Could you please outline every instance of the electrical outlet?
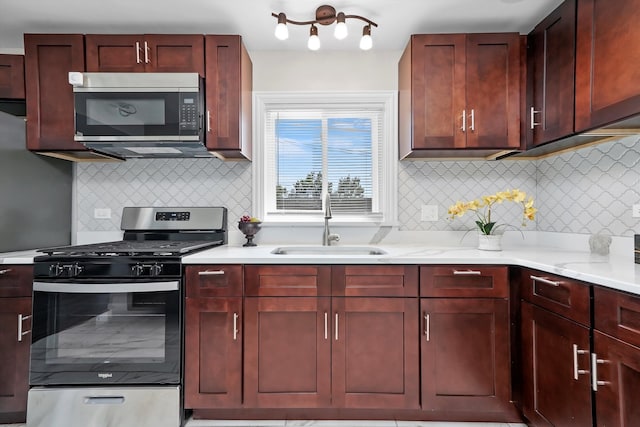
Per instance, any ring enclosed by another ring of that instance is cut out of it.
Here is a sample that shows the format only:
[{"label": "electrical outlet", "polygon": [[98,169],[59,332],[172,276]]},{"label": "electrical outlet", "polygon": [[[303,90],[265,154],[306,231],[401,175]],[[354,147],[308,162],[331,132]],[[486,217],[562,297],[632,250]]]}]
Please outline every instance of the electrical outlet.
[{"label": "electrical outlet", "polygon": [[425,222],[429,222],[438,221],[438,206],[436,205],[422,205],[421,212],[421,221]]},{"label": "electrical outlet", "polygon": [[94,218],[97,219],[110,219],[111,217],[111,209],[109,208],[95,208],[94,211]]},{"label": "electrical outlet", "polygon": [[632,207],[632,217],[636,218],[640,218],[640,204],[634,204]]}]

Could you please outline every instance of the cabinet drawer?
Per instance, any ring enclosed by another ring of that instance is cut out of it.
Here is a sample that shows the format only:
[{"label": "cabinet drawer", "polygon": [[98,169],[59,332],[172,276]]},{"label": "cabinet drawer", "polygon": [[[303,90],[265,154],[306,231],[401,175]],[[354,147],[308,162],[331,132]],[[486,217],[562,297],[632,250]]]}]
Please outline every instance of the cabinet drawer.
[{"label": "cabinet drawer", "polygon": [[584,325],[590,325],[590,292],[589,285],[579,281],[539,271],[527,269],[523,269],[521,278],[522,284],[522,298],[532,303],[565,317],[576,321]]},{"label": "cabinet drawer", "polygon": [[469,265],[448,265],[446,266],[426,266],[420,267],[420,295],[424,297],[482,297],[507,298],[509,293],[508,284],[508,268],[504,267]]},{"label": "cabinet drawer", "polygon": [[332,266],[332,296],[341,296],[408,297],[418,297],[418,266],[376,266],[366,265],[364,266]]},{"label": "cabinet drawer", "polygon": [[243,284],[243,274],[241,265],[204,265],[200,266],[186,266],[186,296],[194,298],[203,297],[232,296],[242,296]]},{"label": "cabinet drawer", "polygon": [[594,287],[594,314],[595,328],[612,336],[635,346],[640,347],[640,296],[633,295],[609,289],[598,287]]},{"label": "cabinet drawer", "polygon": [[33,267],[29,265],[8,265],[0,264],[0,297],[22,297],[20,296],[30,297],[32,293],[33,271]]},{"label": "cabinet drawer", "polygon": [[245,296],[329,296],[331,291],[331,266],[281,265],[247,265],[245,269]]}]

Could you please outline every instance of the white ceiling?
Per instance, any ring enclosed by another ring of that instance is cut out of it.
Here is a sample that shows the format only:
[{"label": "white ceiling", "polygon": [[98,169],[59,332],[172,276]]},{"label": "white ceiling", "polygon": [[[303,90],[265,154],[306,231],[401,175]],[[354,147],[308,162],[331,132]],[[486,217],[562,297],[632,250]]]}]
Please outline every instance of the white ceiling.
[{"label": "white ceiling", "polygon": [[[332,4],[338,11],[367,17],[378,24],[379,28],[373,28],[372,34],[375,50],[402,50],[411,34],[427,33],[474,32],[518,32],[526,34],[545,16],[560,4],[563,0],[338,0],[332,1],[312,0],[0,0],[0,51],[22,50],[23,46],[23,33],[103,33],[140,34],[144,33],[225,34],[241,34],[249,51],[276,50],[305,50],[309,28],[289,25],[290,38],[284,42],[273,37],[276,20],[270,13],[285,12],[290,19],[302,21],[315,19],[315,8],[323,4]],[[350,36],[339,42],[332,37],[333,26],[318,28],[323,50],[340,50],[357,49],[363,25],[361,21],[347,20]]]}]

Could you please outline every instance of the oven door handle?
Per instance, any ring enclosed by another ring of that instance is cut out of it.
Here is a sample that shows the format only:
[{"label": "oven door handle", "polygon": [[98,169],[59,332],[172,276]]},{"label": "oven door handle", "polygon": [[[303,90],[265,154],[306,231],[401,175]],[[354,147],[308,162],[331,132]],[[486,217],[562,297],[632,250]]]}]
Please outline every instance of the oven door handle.
[{"label": "oven door handle", "polygon": [[173,291],[179,290],[179,281],[136,282],[126,283],[111,282],[103,283],[76,283],[36,282],[33,282],[33,291],[63,293],[117,293],[148,292]]}]

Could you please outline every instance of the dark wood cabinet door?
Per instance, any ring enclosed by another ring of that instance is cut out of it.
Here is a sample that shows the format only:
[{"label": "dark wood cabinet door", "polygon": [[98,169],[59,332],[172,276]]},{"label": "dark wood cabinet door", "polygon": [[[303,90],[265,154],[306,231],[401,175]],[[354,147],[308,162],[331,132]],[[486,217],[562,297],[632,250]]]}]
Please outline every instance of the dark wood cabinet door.
[{"label": "dark wood cabinet door", "polygon": [[145,59],[149,62],[150,56],[148,45],[145,50],[144,40],[144,36],[140,35],[110,35],[88,34],[85,37],[86,49],[86,70],[89,72],[145,72]]},{"label": "dark wood cabinet door", "polygon": [[84,145],[74,140],[74,103],[72,86],[68,82],[68,71],[84,71],[84,37],[79,34],[24,34],[27,119],[26,132],[28,149],[38,151],[87,151]]},{"label": "dark wood cabinet door", "polygon": [[475,265],[441,265],[437,266],[420,266],[420,297],[460,297],[483,298],[507,298],[509,294],[509,273],[507,267],[497,266]]},{"label": "dark wood cabinet door", "polygon": [[456,299],[442,298],[426,299],[422,298],[421,303],[422,326],[421,348],[422,409],[429,411],[444,411],[474,413],[503,412],[512,410],[511,397],[511,389],[508,302],[503,299]]},{"label": "dark wood cabinet door", "polygon": [[92,72],[197,72],[204,77],[204,35],[107,35],[89,34],[85,36],[86,48],[87,71]]},{"label": "dark wood cabinet door", "polygon": [[[24,422],[26,414],[27,396],[29,385],[29,361],[31,337],[30,333],[31,325],[31,297],[22,298],[0,298],[0,423]],[[18,337],[20,330],[22,334]]]},{"label": "dark wood cabinet door", "polygon": [[515,33],[505,33],[503,34],[467,34],[466,54],[466,148],[520,148],[520,44],[519,35]]},{"label": "dark wood cabinet door", "polygon": [[368,298],[332,298],[332,331],[330,339],[332,343],[332,406],[339,408],[358,408],[415,409],[419,408],[419,373],[418,322],[418,298]]},{"label": "dark wood cabinet door", "polygon": [[582,0],[578,2],[577,15],[576,82],[575,130],[579,132],[613,122],[640,112],[640,89],[638,85],[640,78],[640,28],[640,0],[617,0],[614,6],[610,0]]},{"label": "dark wood cabinet door", "polygon": [[331,306],[329,297],[314,298],[300,297],[246,297],[245,302],[245,315],[244,398],[245,406],[253,408],[326,408],[331,404],[331,333],[330,328]]},{"label": "dark wood cabinet door", "polygon": [[11,99],[25,99],[24,63],[24,59],[23,55],[16,55],[0,54],[0,98]]},{"label": "dark wood cabinet door", "polygon": [[594,373],[597,381],[595,387],[596,425],[604,427],[612,426],[621,427],[632,427],[640,425],[640,405],[638,405],[638,397],[640,393],[640,348],[633,346],[595,330],[594,335],[594,356],[597,368]]},{"label": "dark wood cabinet door", "polygon": [[239,407],[242,402],[242,331],[240,327],[242,323],[242,297],[230,297],[228,298],[186,298],[185,332],[185,407],[190,409]]},{"label": "dark wood cabinet door", "polygon": [[401,135],[400,158],[406,157],[412,150],[466,148],[466,137],[463,129],[463,113],[466,107],[466,86],[465,79],[466,47],[464,34],[442,34],[438,35],[412,35],[409,47],[401,59],[399,66],[401,99]]},{"label": "dark wood cabinet door", "polygon": [[533,426],[568,426],[582,427],[592,425],[590,370],[590,345],[588,328],[536,306],[523,301],[522,306],[522,357],[523,379],[523,412]]},{"label": "dark wood cabinet door", "polygon": [[527,140],[529,146],[537,146],[572,134],[574,129],[574,92],[576,28],[576,0],[566,0],[540,23],[528,36],[528,95],[526,124],[528,129]]},{"label": "dark wood cabinet door", "polygon": [[33,266],[29,265],[8,265],[0,265],[0,297],[31,297],[32,293],[33,271]]},{"label": "dark wood cabinet door", "polygon": [[418,297],[418,266],[389,265],[383,266],[361,265],[332,265],[331,296],[345,296],[349,297],[362,296],[385,297]]},{"label": "dark wood cabinet door", "polygon": [[193,298],[214,297],[243,296],[243,269],[242,265],[221,265],[209,264],[207,265],[190,265],[185,268],[186,284],[186,296]]},{"label": "dark wood cabinet door", "polygon": [[252,63],[240,36],[206,35],[205,40],[206,74],[206,104],[207,108],[206,127],[206,145],[209,150],[217,153],[222,158],[251,158]]},{"label": "dark wood cabinet door", "polygon": [[271,296],[292,297],[331,296],[331,266],[327,265],[320,266],[306,265],[246,265],[244,269],[245,279],[245,295],[254,297],[258,296],[262,297]]}]

